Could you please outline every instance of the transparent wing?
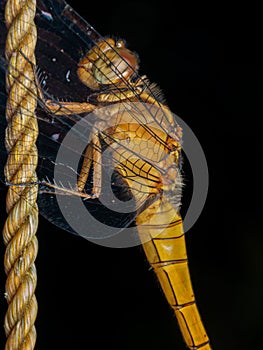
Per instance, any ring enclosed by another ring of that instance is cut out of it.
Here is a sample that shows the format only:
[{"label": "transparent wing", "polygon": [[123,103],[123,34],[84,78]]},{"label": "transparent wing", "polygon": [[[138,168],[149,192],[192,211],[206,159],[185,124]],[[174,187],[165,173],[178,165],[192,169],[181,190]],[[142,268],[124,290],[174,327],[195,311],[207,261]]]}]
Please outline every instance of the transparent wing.
[{"label": "transparent wing", "polygon": [[[125,144],[118,145],[119,140],[111,135],[112,121],[107,121],[102,133],[96,121],[104,119],[100,112],[91,114],[87,118],[85,113],[70,113],[70,101],[83,103],[88,100],[96,104],[96,95],[103,90],[107,95],[109,84],[105,84],[99,91],[95,92],[80,82],[77,72],[78,63],[82,55],[93,47],[98,47],[98,42],[106,40],[98,33],[63,1],[39,1],[36,16],[36,22],[38,33],[36,52],[37,65],[36,69],[38,80],[42,90],[43,96],[58,105],[67,102],[69,111],[64,115],[47,110],[40,97],[36,112],[39,122],[40,134],[37,143],[39,154],[39,162],[37,171],[40,187],[38,200],[41,213],[50,221],[64,229],[76,233],[60,213],[57,201],[57,196],[70,196],[74,201],[74,191],[76,192],[76,178],[79,176],[84,159],[83,155],[86,147],[92,141],[90,136],[95,124],[95,131],[100,132],[101,150],[105,156],[100,161],[104,180],[111,185],[111,191],[103,191],[104,201],[112,204],[110,209],[102,203],[100,199],[88,198],[91,193],[94,180],[91,171],[88,175],[83,191],[86,196],[82,198],[76,193],[75,200],[80,199],[91,214],[107,225],[116,227],[120,229],[132,225],[137,214],[143,210],[153,200],[153,196],[143,192],[143,186],[139,186],[142,193],[142,200],[139,206],[135,207],[132,202],[128,210],[121,214],[119,208],[119,203],[114,196],[125,202],[129,202],[132,196],[126,181],[115,164],[125,161],[125,171],[131,176],[140,174],[142,179],[147,179],[150,170],[145,170],[145,165],[150,163],[156,166],[159,161],[168,154],[167,140],[152,130],[157,126],[167,137],[174,137],[177,126],[176,122],[171,120],[169,113],[164,109],[157,89],[147,81],[143,82],[149,100],[153,100],[157,103],[152,107],[147,105],[143,111],[140,106],[134,104],[130,107],[129,102],[139,101],[146,103],[147,99],[142,100],[133,85],[126,80],[122,81],[133,94],[132,98],[128,97],[124,103],[117,100],[118,96],[124,90],[117,85],[111,91],[119,106],[114,105],[112,112],[116,127],[119,116],[127,122],[136,125],[136,133],[144,131],[151,138],[151,142],[162,150],[157,158],[142,151],[142,144],[136,145],[132,148],[126,144],[130,141],[128,136]],[[4,116],[6,104],[5,75],[8,64],[4,59],[4,43],[6,31],[3,16],[1,22],[1,84],[0,89],[1,127],[1,170],[5,164],[4,129],[6,125]],[[73,142],[67,143],[66,148],[68,156],[61,162],[57,162],[57,155],[65,138],[73,130]],[[56,182],[54,171],[62,175],[63,181]],[[135,82],[141,78],[135,70],[132,78]],[[155,178],[153,173],[152,184],[157,186],[159,179]],[[103,51],[97,51],[103,62],[105,58]],[[79,161],[78,165],[70,163],[77,157]],[[112,162],[116,166],[112,171],[108,170]],[[119,67],[111,66],[114,72],[118,71]],[[4,4],[1,0],[1,17]],[[133,160],[137,157],[141,159],[140,163]],[[75,127],[81,121],[81,128]],[[167,170],[159,168],[160,173]],[[93,148],[98,147],[92,143]],[[4,182],[3,171],[1,175]],[[116,211],[113,204],[116,203]],[[127,134],[132,131],[128,129]]]}]

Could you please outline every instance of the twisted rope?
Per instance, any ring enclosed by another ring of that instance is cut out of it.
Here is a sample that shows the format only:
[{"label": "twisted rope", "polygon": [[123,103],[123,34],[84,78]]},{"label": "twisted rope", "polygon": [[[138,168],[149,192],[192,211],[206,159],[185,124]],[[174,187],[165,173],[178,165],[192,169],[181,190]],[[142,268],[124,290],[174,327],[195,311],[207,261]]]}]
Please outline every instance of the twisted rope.
[{"label": "twisted rope", "polygon": [[[6,88],[8,95],[6,110],[6,117],[8,125],[6,131],[6,146],[8,157],[5,169],[6,181],[15,184],[35,183],[37,179],[35,171],[38,159],[37,150],[35,143],[38,133],[37,121],[34,113],[36,106],[36,87],[34,81],[34,73],[32,65],[35,61],[34,52],[37,34],[34,20],[36,5],[35,0],[7,0],[5,15],[8,32],[6,43],[6,58],[9,63],[6,81]],[[38,186],[34,185],[16,186],[9,186],[6,201],[6,207],[8,215],[3,231],[3,236],[6,246],[6,250],[4,263],[7,276],[6,287],[6,297],[8,305],[4,326],[7,338],[5,350],[27,350],[34,349],[36,338],[36,332],[34,324],[37,313],[37,303],[35,295],[37,276],[34,262],[36,258],[38,249],[38,243],[35,235],[38,223],[38,208],[36,202]]]}]

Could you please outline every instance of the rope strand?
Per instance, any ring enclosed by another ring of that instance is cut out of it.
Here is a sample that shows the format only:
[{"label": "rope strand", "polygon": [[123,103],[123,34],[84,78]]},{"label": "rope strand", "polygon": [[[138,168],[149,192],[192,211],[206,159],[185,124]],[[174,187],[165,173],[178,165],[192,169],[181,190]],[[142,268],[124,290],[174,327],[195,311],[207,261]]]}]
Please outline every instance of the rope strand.
[{"label": "rope strand", "polygon": [[[37,149],[35,144],[38,134],[38,127],[35,115],[37,90],[34,81],[34,73],[31,62],[35,63],[34,51],[36,43],[37,34],[34,19],[36,7],[36,0],[9,0],[6,5],[5,14],[6,24],[9,30],[6,41],[6,58],[9,63],[6,81],[6,88],[8,95],[6,110],[6,117],[8,125],[6,131],[6,146],[8,157],[5,169],[6,181],[14,183],[37,183],[36,169],[38,158]],[[37,303],[35,295],[35,291],[37,280],[36,268],[34,263],[37,255],[38,245],[36,234],[38,223],[38,208],[36,202],[38,190],[38,186],[34,184],[29,186],[9,186],[6,201],[6,208],[8,215],[3,231],[3,236],[6,247],[4,263],[7,276],[6,287],[6,297],[8,305],[4,326],[7,338],[5,350],[33,350],[36,342],[36,332],[34,324],[37,314]],[[28,93],[33,90],[33,94]]]}]

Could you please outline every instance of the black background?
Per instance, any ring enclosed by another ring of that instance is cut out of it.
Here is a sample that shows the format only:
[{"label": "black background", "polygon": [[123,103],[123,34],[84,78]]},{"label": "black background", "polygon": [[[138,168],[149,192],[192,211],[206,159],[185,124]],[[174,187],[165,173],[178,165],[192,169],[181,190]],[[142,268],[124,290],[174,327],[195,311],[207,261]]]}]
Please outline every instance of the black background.
[{"label": "black background", "polygon": [[[260,164],[262,160],[261,123],[257,101],[261,91],[262,62],[258,56],[261,43],[259,30],[258,9],[238,6],[233,9],[219,2],[212,7],[197,5],[180,8],[167,1],[161,1],[157,4],[147,1],[121,1],[109,3],[94,2],[85,6],[79,1],[69,2],[77,11],[103,35],[113,34],[126,39],[131,49],[136,50],[141,58],[141,73],[146,74],[161,87],[172,111],[184,119],[196,134],[205,152],[209,168],[210,180],[208,199],[199,220],[187,235],[187,242],[190,268],[198,305],[214,349],[262,349],[262,316],[263,309],[261,301],[263,291],[262,266],[261,181]],[[176,321],[145,258],[141,247],[125,249],[113,249],[102,247],[58,229],[41,218],[38,235],[40,248],[36,263],[38,274],[37,296],[39,309],[36,325],[38,334],[36,349],[86,349],[104,347],[110,349],[185,349]],[[5,275],[1,268],[1,320],[5,314],[4,285]],[[5,347],[3,330],[1,336],[1,348]],[[4,222],[4,211],[0,210],[1,222]],[[186,199],[190,196],[186,189],[185,194]],[[2,243],[1,253],[3,257],[4,248]]]}]

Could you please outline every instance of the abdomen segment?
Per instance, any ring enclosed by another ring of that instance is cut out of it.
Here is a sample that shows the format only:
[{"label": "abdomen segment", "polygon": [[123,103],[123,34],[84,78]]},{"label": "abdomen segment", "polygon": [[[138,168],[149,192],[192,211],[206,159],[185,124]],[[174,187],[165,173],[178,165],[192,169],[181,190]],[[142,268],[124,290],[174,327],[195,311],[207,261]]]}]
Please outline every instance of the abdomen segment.
[{"label": "abdomen segment", "polygon": [[[143,239],[144,242],[143,247],[148,260],[155,272],[169,304],[173,309],[177,318],[183,337],[189,349],[194,349],[209,350],[211,347],[197,307],[190,277],[188,266],[187,255],[182,220],[180,216],[173,207],[167,200],[160,198],[139,215],[136,221],[139,234]],[[144,241],[148,235],[148,242]]]}]

